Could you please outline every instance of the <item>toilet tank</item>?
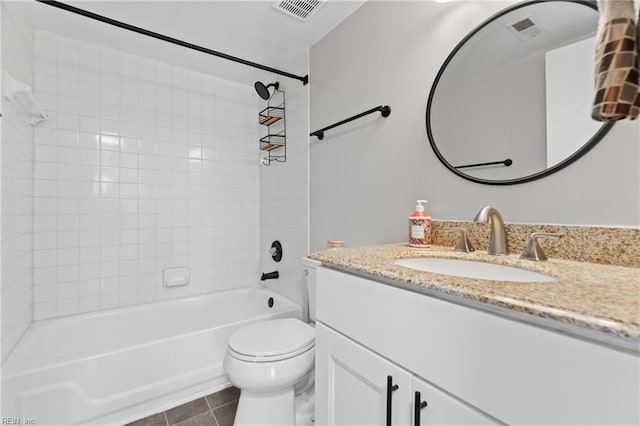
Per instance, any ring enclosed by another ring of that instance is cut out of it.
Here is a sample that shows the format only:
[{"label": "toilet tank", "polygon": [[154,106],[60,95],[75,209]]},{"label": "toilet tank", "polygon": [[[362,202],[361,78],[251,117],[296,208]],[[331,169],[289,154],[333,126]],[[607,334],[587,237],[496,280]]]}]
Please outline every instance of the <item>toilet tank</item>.
[{"label": "toilet tank", "polygon": [[316,268],[321,265],[321,262],[307,258],[306,257],[301,259],[304,267],[306,282],[307,305],[308,309],[308,316],[310,321],[315,322],[316,318]]}]

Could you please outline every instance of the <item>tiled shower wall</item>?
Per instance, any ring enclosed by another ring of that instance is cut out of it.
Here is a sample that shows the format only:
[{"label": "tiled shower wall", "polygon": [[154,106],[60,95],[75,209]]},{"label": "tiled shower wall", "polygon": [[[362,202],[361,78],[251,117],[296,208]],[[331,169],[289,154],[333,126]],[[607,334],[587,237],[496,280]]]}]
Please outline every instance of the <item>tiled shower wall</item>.
[{"label": "tiled shower wall", "polygon": [[[38,96],[53,118],[37,128],[35,135],[34,230],[34,314],[35,320],[254,285],[258,276],[260,232],[260,174],[257,121],[258,99],[252,87],[46,32],[35,32],[35,85]],[[186,287],[163,288],[162,269],[188,265],[192,282]]]},{"label": "tiled shower wall", "polygon": [[[301,304],[306,303],[305,278],[301,258],[309,253],[308,240],[308,178],[309,148],[308,101],[309,85],[304,86],[297,81],[284,79],[279,79],[281,87],[286,93],[287,155],[286,163],[275,163],[261,168],[261,261],[262,271],[267,272],[278,270],[280,274],[280,279],[266,282],[272,289]],[[274,262],[269,254],[269,249],[273,240],[279,240],[283,246],[283,257],[280,263]],[[308,57],[306,54],[288,68],[294,69],[308,69]]]},{"label": "tiled shower wall", "polygon": [[[1,280],[2,302],[1,333],[2,361],[4,361],[19,339],[31,323],[33,315],[32,255],[33,207],[33,148],[34,134],[33,128],[29,123],[29,104],[22,95],[18,95],[12,103],[2,96],[1,184],[2,227],[0,239],[2,244],[2,268]],[[33,32],[29,27],[21,24],[22,20],[2,3],[2,71],[6,71],[14,78],[24,83],[33,85]],[[6,80],[2,86],[6,88]]]}]

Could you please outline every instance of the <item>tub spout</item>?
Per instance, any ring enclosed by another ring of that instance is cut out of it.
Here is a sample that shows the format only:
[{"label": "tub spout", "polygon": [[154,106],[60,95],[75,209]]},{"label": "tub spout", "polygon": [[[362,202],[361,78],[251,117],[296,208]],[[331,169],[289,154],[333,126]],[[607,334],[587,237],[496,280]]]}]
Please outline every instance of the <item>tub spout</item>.
[{"label": "tub spout", "polygon": [[274,272],[266,273],[262,273],[261,277],[261,281],[263,281],[271,279],[278,279],[279,277],[279,272],[277,271],[272,271]]}]

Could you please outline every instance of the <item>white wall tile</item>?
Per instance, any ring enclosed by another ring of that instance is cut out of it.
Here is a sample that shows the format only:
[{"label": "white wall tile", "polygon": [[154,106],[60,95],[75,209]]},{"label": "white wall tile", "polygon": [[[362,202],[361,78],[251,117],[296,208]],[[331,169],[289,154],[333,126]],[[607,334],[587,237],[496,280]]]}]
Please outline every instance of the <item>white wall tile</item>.
[{"label": "white wall tile", "polygon": [[[256,185],[255,180],[259,178],[261,190],[261,212],[260,223],[261,229],[260,252],[262,272],[278,270],[281,278],[267,283],[272,289],[301,304],[306,302],[305,282],[301,258],[308,254],[308,142],[309,129],[306,119],[308,115],[308,88],[283,81],[280,86],[286,91],[287,153],[286,163],[274,163],[270,166],[261,168],[259,177],[255,177],[248,174],[239,179],[247,186]],[[284,255],[280,263],[275,263],[269,254],[271,243],[275,240],[282,242]],[[304,116],[305,120],[295,121],[296,116]],[[306,55],[299,59],[306,64]],[[235,152],[237,156],[245,153]]]},{"label": "white wall tile", "polygon": [[[259,272],[260,198],[260,168],[257,158],[256,98],[252,88],[159,62],[44,32],[37,32],[38,50],[35,58],[36,90],[48,96],[53,119],[47,126],[36,130],[34,222],[36,319],[41,319],[130,305],[256,284]],[[192,283],[185,289],[162,288],[161,273],[163,268],[186,265],[191,268]],[[203,146],[217,146],[205,152]],[[214,110],[204,112],[205,105]]]},{"label": "white wall tile", "polygon": [[34,303],[34,320],[41,320],[54,317],[56,316],[56,301],[48,301],[41,303]]}]

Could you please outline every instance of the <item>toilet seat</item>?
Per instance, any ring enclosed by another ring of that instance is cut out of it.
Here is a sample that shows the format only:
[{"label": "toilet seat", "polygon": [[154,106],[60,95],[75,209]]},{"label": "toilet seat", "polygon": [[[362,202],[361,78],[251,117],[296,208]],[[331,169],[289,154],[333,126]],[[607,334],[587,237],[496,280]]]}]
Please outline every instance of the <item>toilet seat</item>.
[{"label": "toilet seat", "polygon": [[256,323],[242,328],[234,333],[229,340],[228,353],[234,358],[245,361],[254,362],[267,362],[283,360],[294,357],[310,350],[315,347],[315,330],[310,326],[296,319],[288,318]]},{"label": "toilet seat", "polygon": [[234,351],[228,347],[228,352],[231,357],[240,360],[250,362],[260,363],[264,363],[276,361],[280,361],[288,359],[293,358],[314,348],[316,343],[311,343],[311,344],[299,350],[290,353],[286,353],[278,355],[270,356],[258,356],[242,354]]}]

